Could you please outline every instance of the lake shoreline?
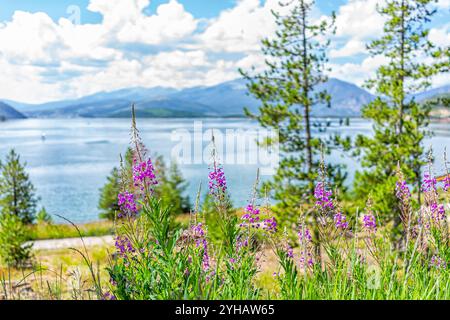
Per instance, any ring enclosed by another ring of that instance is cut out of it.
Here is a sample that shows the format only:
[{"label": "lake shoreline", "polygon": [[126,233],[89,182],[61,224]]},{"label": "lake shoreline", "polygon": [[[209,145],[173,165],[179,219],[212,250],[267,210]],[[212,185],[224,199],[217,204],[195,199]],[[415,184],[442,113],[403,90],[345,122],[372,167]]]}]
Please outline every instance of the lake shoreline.
[{"label": "lake shoreline", "polygon": [[[130,119],[98,118],[77,118],[73,119],[28,119],[3,122],[0,126],[0,160],[10,151],[13,147],[26,164],[26,170],[41,199],[37,208],[44,207],[49,214],[53,216],[56,223],[63,222],[56,215],[63,216],[77,224],[99,220],[98,202],[100,191],[112,169],[119,166],[120,155],[125,153],[130,143]],[[191,148],[200,146],[202,152],[209,142],[211,128],[225,135],[228,129],[235,132],[239,130],[251,131],[260,129],[258,123],[250,119],[240,118],[216,119],[211,118],[161,119],[143,118],[137,120],[142,140],[149,149],[149,154],[160,154],[168,163],[174,149],[180,145],[180,141],[173,138],[180,132],[188,135]],[[261,167],[261,163],[237,162],[238,157],[244,156],[248,160],[250,155],[256,154],[256,150],[246,145],[245,150],[238,149],[236,143],[231,152],[225,150],[221,158],[234,207],[243,207],[250,200],[252,187],[255,181],[257,169]],[[199,184],[207,185],[210,157],[202,155],[201,162],[179,163],[179,167],[185,179],[189,184],[185,194],[193,201],[197,192]],[[358,117],[350,121],[350,126],[340,125],[336,119],[331,119],[331,124],[323,133],[324,123],[320,120],[313,129],[318,136],[323,137],[336,133],[353,138],[359,134],[371,135],[371,124]],[[435,121],[428,128],[436,134],[425,141],[425,148],[432,146],[436,157],[436,173],[441,173],[442,167],[441,161],[444,145],[450,150],[450,129],[447,122]],[[332,163],[339,163],[347,166],[349,185],[355,173],[360,167],[358,161],[341,152],[337,151],[327,156],[326,161]],[[194,128],[201,121],[201,144],[197,143]],[[271,175],[261,176],[261,182],[270,179]],[[233,164],[226,159],[235,159]],[[204,197],[205,189],[200,196]]]}]

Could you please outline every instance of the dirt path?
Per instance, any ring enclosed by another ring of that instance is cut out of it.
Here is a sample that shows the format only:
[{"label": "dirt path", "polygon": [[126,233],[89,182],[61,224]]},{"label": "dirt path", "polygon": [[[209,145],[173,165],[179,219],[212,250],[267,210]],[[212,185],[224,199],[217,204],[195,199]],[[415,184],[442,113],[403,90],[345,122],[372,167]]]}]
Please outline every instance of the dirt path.
[{"label": "dirt path", "polygon": [[[59,239],[39,240],[34,241],[33,250],[44,250],[61,249],[73,247],[78,247],[76,248],[82,247],[82,242],[80,238],[67,238],[63,239]],[[91,246],[104,245],[111,245],[115,243],[112,235],[106,235],[108,236],[92,237],[83,237],[84,242],[87,247]]]}]

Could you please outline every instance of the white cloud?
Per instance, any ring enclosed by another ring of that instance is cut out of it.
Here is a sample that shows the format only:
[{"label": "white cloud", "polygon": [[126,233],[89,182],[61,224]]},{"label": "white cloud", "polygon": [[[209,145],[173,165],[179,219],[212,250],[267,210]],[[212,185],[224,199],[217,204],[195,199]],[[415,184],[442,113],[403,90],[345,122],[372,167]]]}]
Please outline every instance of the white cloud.
[{"label": "white cloud", "polygon": [[63,90],[61,83],[53,84],[49,84],[40,76],[38,74],[44,71],[44,67],[25,65],[13,65],[4,59],[0,57],[0,95],[3,98],[14,98],[14,99],[32,102],[44,102],[61,98],[61,93]]},{"label": "white cloud", "polygon": [[380,16],[376,9],[376,6],[381,0],[349,0],[347,4],[341,6],[338,11],[336,17],[336,35],[339,37],[351,37],[354,39],[365,39],[380,35],[383,29],[384,22],[384,18]]},{"label": "white cloud", "polygon": [[[141,14],[135,19],[129,20],[120,26],[120,30],[117,34],[118,41],[126,43],[129,42],[135,42],[149,44],[159,44],[170,41],[178,40],[190,35],[197,29],[197,22],[191,14],[185,11],[183,6],[175,0],[170,0],[169,3],[160,5],[157,9],[156,14],[148,17]],[[148,4],[150,1],[144,1]]]},{"label": "white cloud", "polygon": [[349,41],[345,43],[342,47],[338,49],[334,49],[330,50],[330,55],[329,53],[330,58],[336,58],[347,57],[366,52],[366,46],[365,42],[360,40],[354,39],[350,39]]},{"label": "white cloud", "polygon": [[240,0],[234,8],[222,12],[217,19],[213,20],[206,29],[199,37],[202,46],[210,50],[216,51],[237,52],[245,52],[259,49],[259,42],[269,34],[273,33],[276,27],[274,19],[270,12],[269,8],[273,6],[272,1],[268,0],[264,6],[261,5],[259,0]]},{"label": "white cloud", "polygon": [[431,28],[428,36],[430,41],[437,45],[442,47],[449,46],[450,44],[450,23],[438,28]]},{"label": "white cloud", "polygon": [[331,63],[330,65],[332,69],[330,73],[330,77],[335,77],[361,86],[365,80],[367,80],[371,77],[373,77],[375,72],[378,67],[388,62],[386,58],[382,56],[366,57],[361,63],[353,63],[335,64]]},{"label": "white cloud", "polygon": [[33,14],[21,11],[16,11],[12,17],[12,21],[4,24],[0,29],[0,53],[4,58],[15,61],[19,61],[24,64],[33,63],[51,63],[57,56],[61,49],[60,46],[62,39],[56,26],[47,14],[41,12]]},{"label": "white cloud", "polygon": [[[230,52],[247,52],[259,50],[262,39],[272,36],[275,32],[277,27],[275,21],[272,10],[282,15],[286,13],[290,10],[291,6],[280,6],[280,0],[268,0],[264,1],[256,0],[238,0],[236,6],[230,9],[224,11],[216,18],[211,21],[204,32],[198,38],[199,46],[213,51]],[[313,14],[317,14],[314,10]]]},{"label": "white cloud", "polygon": [[[287,12],[290,7],[280,8],[277,0],[237,0],[235,6],[220,13],[217,17],[207,20],[203,30],[198,29],[199,20],[185,10],[180,0],[168,0],[150,14],[144,13],[151,0],[91,0],[87,9],[102,15],[102,22],[97,24],[76,24],[64,17],[55,22],[44,12],[32,13],[17,10],[10,21],[0,23],[0,98],[29,102],[43,102],[51,100],[72,98],[100,91],[106,91],[135,86],[164,86],[180,88],[201,85],[212,85],[238,77],[238,67],[248,71],[254,65],[259,72],[264,68],[264,57],[259,50],[261,40],[274,34],[276,26],[271,10]],[[354,63],[354,56],[364,52],[364,44],[381,32],[383,21],[375,10],[376,0],[350,0],[337,10],[337,32],[329,58],[344,58],[347,63],[341,64],[334,63],[331,75],[360,85],[380,64],[379,58],[366,58],[360,63]],[[449,44],[449,24],[431,29],[429,39],[440,45]],[[315,7],[310,18],[316,21],[326,17]],[[442,0],[438,3],[441,8],[448,7],[449,0]],[[449,80],[439,76],[441,83]]]},{"label": "white cloud", "polygon": [[[103,22],[98,24],[74,24],[70,20],[62,18],[55,22],[44,12],[32,13],[20,11],[15,12],[10,22],[0,24],[0,56],[2,63],[0,83],[13,83],[15,78],[5,70],[26,71],[27,84],[36,89],[24,91],[24,84],[15,84],[19,90],[11,90],[9,85],[0,85],[0,98],[15,99],[26,102],[36,102],[73,97],[99,90],[110,90],[135,84],[144,85],[157,85],[158,78],[150,79],[138,78],[145,73],[145,68],[155,68],[155,64],[147,65],[149,55],[144,52],[134,59],[126,58],[126,52],[118,48],[132,48],[133,43],[141,45],[167,45],[168,42],[181,40],[192,35],[197,27],[197,21],[178,1],[173,0],[158,6],[155,14],[145,15],[142,10],[149,5],[150,0],[91,0],[88,9],[103,15]],[[161,53],[150,58],[156,58],[158,65],[167,67],[164,71],[154,75],[164,76],[184,63],[200,65],[206,58],[204,53],[194,51],[182,56],[178,50],[173,53]],[[183,81],[166,81],[166,85],[181,86]],[[75,75],[71,78],[61,80],[65,75]],[[39,82],[45,89],[39,91]],[[23,65],[29,65],[31,68],[24,69]]]},{"label": "white cloud", "polygon": [[152,56],[148,56],[144,58],[144,63],[156,67],[163,69],[167,68],[176,69],[199,67],[208,65],[207,58],[205,52],[200,50],[190,51],[185,51],[178,50],[170,52],[162,52],[156,55]]},{"label": "white cloud", "polygon": [[62,47],[66,48],[61,53],[60,60],[69,59],[80,59],[109,61],[122,58],[122,53],[118,50],[108,47],[109,37],[108,31],[101,25],[92,24],[76,25],[66,19],[60,19],[58,27],[59,28],[59,32],[62,36]]},{"label": "white cloud", "polygon": [[439,0],[436,5],[438,8],[442,9],[446,9],[450,8],[450,0]]}]

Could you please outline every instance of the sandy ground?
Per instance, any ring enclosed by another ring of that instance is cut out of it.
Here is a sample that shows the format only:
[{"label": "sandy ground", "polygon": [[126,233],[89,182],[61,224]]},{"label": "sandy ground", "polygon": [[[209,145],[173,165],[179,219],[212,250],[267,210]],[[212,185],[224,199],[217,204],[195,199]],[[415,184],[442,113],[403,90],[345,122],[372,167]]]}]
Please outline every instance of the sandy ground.
[{"label": "sandy ground", "polygon": [[[81,238],[66,238],[64,239],[58,239],[40,240],[34,241],[33,250],[44,250],[61,249],[73,247],[79,248],[83,246]],[[114,240],[112,235],[106,235],[108,236],[94,237],[84,237],[83,240],[87,247],[92,246],[106,245],[110,245],[114,244]]]}]

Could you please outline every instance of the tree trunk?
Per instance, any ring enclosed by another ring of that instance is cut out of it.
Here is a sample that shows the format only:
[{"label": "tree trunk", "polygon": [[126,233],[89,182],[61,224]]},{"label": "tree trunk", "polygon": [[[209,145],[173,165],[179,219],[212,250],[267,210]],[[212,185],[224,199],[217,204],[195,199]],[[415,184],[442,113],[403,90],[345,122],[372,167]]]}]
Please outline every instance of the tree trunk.
[{"label": "tree trunk", "polygon": [[405,0],[402,0],[401,7],[401,24],[400,35],[401,39],[400,44],[400,75],[399,79],[401,88],[400,97],[399,120],[399,134],[402,134],[403,130],[404,105],[404,99],[405,95],[404,90],[404,75],[405,67],[404,63],[405,53],[405,10],[408,10],[405,7]]},{"label": "tree trunk", "polygon": [[[303,50],[302,54],[303,64],[303,99],[304,113],[306,146],[307,162],[308,182],[310,186],[310,192],[311,198],[314,193],[314,180],[312,179],[313,167],[313,158],[311,142],[310,110],[309,92],[308,69],[308,54],[307,45],[306,24],[307,26],[306,17],[306,9],[302,0],[301,4],[302,18],[302,42]],[[315,252],[320,264],[322,260],[320,244],[320,236],[318,228],[318,223],[319,223],[317,215],[315,213],[314,218],[316,226],[314,229],[314,233],[317,243],[315,246]],[[312,205],[313,201],[308,201]]]}]

